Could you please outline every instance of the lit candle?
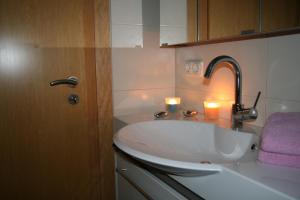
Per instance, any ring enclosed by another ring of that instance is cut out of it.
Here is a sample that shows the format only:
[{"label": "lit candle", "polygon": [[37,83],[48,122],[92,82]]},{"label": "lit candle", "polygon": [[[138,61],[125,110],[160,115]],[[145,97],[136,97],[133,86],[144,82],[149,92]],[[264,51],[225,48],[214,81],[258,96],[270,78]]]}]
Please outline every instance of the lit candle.
[{"label": "lit candle", "polygon": [[219,116],[219,112],[220,104],[218,102],[214,102],[204,101],[204,110],[205,118],[210,119],[217,119]]},{"label": "lit candle", "polygon": [[179,105],[181,100],[180,97],[168,97],[166,98],[165,99],[165,103],[168,111],[171,112],[176,112],[177,108],[177,105]]}]

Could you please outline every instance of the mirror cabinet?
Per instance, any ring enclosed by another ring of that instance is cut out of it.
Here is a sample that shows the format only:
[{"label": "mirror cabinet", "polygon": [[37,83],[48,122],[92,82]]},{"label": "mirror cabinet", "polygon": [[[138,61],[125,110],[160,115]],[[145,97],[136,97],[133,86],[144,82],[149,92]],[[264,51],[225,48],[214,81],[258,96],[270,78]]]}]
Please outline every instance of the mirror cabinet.
[{"label": "mirror cabinet", "polygon": [[160,0],[160,36],[161,40],[160,41],[161,45],[163,45],[192,42],[198,42],[197,33],[198,29],[197,25],[198,21],[198,10],[197,6],[198,0]]},{"label": "mirror cabinet", "polygon": [[300,27],[300,0],[160,0],[160,40],[161,46],[168,46],[180,44],[184,45],[188,44],[192,45],[201,42],[219,41],[228,39],[233,40],[238,40],[242,38],[254,38],[249,36],[261,37],[270,36],[274,33],[279,32],[283,34],[295,33]]}]

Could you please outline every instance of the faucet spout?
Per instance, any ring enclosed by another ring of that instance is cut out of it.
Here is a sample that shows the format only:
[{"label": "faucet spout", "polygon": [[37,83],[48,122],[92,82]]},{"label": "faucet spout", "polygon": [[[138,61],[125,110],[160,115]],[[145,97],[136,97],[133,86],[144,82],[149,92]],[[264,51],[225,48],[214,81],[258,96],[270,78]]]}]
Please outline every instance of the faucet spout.
[{"label": "faucet spout", "polygon": [[240,66],[236,60],[230,56],[222,55],[223,56],[219,56],[213,59],[209,64],[204,75],[205,78],[210,79],[213,72],[216,67],[219,63],[227,63],[231,65],[233,69],[235,74],[235,105],[240,108],[241,108],[241,102],[242,84],[242,74]]},{"label": "faucet spout", "polygon": [[235,128],[239,128],[243,126],[243,121],[248,120],[253,120],[257,118],[257,114],[256,105],[260,95],[260,91],[259,93],[256,102],[252,108],[244,108],[241,102],[242,86],[242,72],[240,66],[236,60],[229,56],[223,55],[215,58],[211,61],[206,69],[204,76],[205,78],[210,79],[217,65],[221,63],[227,63],[233,68],[235,76],[235,102],[232,106],[232,128],[237,129]]}]

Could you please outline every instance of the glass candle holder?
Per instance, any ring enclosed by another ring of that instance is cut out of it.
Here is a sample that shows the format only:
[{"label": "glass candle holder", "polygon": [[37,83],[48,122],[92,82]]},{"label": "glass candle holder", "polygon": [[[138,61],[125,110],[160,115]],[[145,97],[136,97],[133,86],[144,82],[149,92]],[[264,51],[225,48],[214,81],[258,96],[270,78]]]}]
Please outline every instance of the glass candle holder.
[{"label": "glass candle holder", "polygon": [[218,119],[219,117],[219,112],[220,104],[218,102],[214,101],[204,101],[204,112],[205,118],[211,120]]},{"label": "glass candle holder", "polygon": [[166,97],[165,100],[166,108],[168,112],[176,112],[178,108],[177,108],[181,101],[180,97]]}]

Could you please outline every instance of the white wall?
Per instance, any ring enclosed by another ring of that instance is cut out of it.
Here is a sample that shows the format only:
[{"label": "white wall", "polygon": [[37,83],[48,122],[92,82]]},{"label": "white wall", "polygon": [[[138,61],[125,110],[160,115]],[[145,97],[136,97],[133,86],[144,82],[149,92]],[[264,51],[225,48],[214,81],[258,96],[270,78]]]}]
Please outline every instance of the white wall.
[{"label": "white wall", "polygon": [[222,104],[221,116],[230,119],[230,110],[234,97],[234,74],[227,68],[223,67],[215,71],[209,83],[197,75],[186,74],[184,66],[185,60],[194,59],[203,59],[205,67],[215,57],[221,55],[229,55],[236,59],[240,64],[242,69],[243,81],[242,102],[247,106],[252,106],[258,91],[262,91],[261,99],[258,104],[259,118],[253,123],[262,126],[269,115],[274,112],[283,111],[300,111],[300,34],[294,35],[277,37],[225,43],[183,48],[176,49],[176,87],[175,91],[176,95],[182,97],[183,106],[187,109],[196,109],[203,113],[202,101],[207,100],[220,100]]},{"label": "white wall", "polygon": [[159,26],[160,28],[159,0],[111,0],[112,42],[113,94],[113,101],[114,115],[132,114],[145,109],[149,109],[156,111],[164,109],[164,97],[169,96],[173,96],[175,92],[175,49],[160,49],[160,35]]}]

